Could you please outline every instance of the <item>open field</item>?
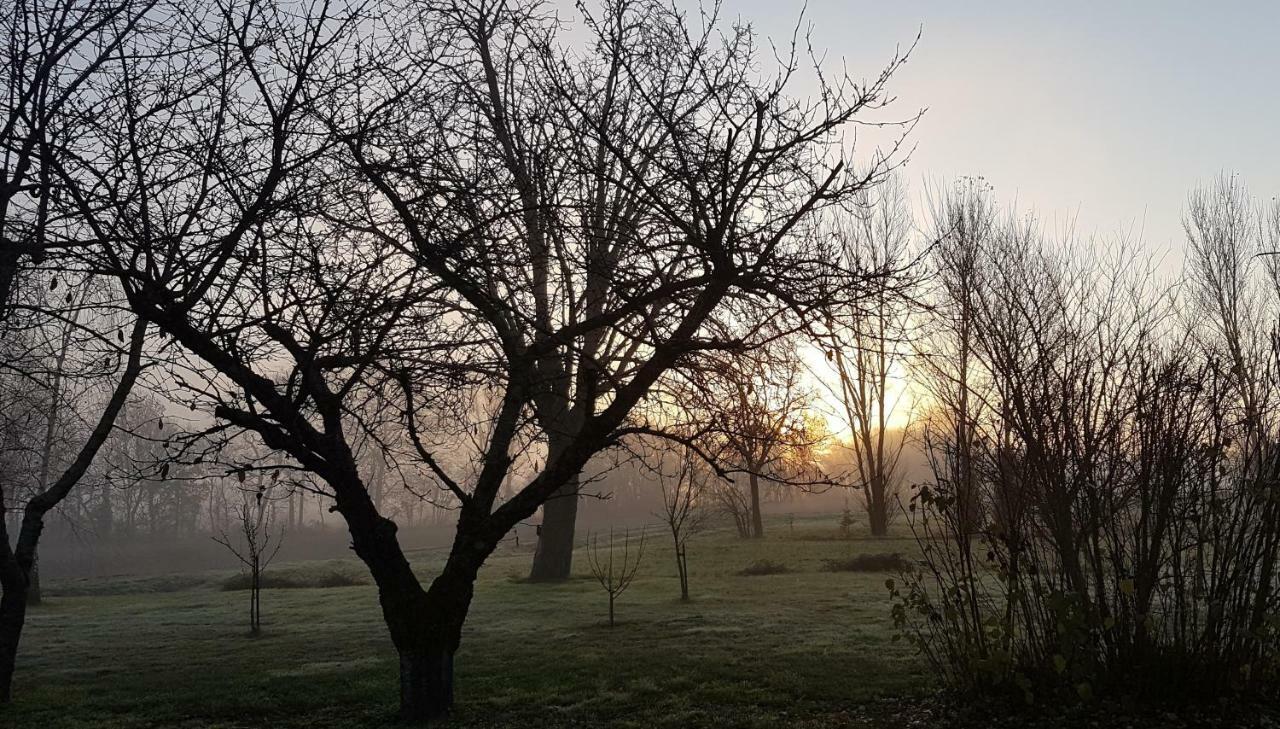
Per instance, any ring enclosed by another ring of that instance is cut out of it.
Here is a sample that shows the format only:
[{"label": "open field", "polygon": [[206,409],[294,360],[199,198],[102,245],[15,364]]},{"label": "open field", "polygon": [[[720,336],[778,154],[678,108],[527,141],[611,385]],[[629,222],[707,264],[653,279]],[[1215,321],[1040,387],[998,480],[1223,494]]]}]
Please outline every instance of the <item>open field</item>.
[{"label": "open field", "polygon": [[[821,572],[822,560],[869,552],[912,551],[909,538],[835,540],[837,516],[773,520],[764,541],[743,541],[724,530],[696,536],[690,548],[692,603],[681,603],[671,545],[657,529],[651,533],[639,579],[619,600],[617,627],[606,626],[606,596],[590,576],[584,556],[575,559],[575,579],[558,586],[522,583],[531,556],[525,551],[503,550],[483,570],[457,662],[459,703],[450,726],[744,726],[888,726],[879,698],[919,695],[929,689],[922,667],[905,644],[892,642],[884,574]],[[392,724],[396,697],[396,658],[384,629],[374,589],[370,585],[309,589],[277,589],[264,591],[264,636],[246,635],[247,592],[221,590],[229,572],[161,577],[48,583],[47,604],[32,611],[23,643],[10,726],[27,727],[358,727]],[[271,570],[301,578],[338,572],[362,575],[361,565],[353,561],[282,563]],[[794,571],[783,574],[741,577],[737,572],[760,558],[782,563]],[[431,574],[439,553],[421,552],[410,556],[424,575]]]}]

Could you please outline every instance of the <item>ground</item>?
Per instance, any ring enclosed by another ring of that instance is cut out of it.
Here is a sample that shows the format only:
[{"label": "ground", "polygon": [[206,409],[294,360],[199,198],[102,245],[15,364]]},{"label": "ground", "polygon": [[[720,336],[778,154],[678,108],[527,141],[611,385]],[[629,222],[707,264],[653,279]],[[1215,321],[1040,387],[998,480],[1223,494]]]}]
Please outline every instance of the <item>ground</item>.
[{"label": "ground", "polygon": [[[608,628],[606,595],[592,578],[580,551],[572,581],[555,585],[524,583],[531,557],[528,546],[506,545],[482,573],[457,662],[458,706],[447,727],[775,727],[885,729],[941,727],[1024,729],[1179,727],[1280,727],[1280,707],[1249,707],[1231,703],[1179,711],[1121,706],[958,706],[940,699],[922,663],[904,641],[893,641],[884,573],[827,572],[823,560],[892,552],[913,555],[915,542],[903,532],[887,539],[839,538],[837,515],[771,519],[765,540],[741,540],[724,528],[694,537],[690,547],[693,601],[681,603],[670,541],[656,528],[649,534],[640,577],[618,601],[618,625]],[[397,662],[382,623],[375,593],[370,585],[263,591],[264,633],[256,638],[247,634],[248,592],[223,590],[236,573],[208,572],[146,577],[46,582],[47,603],[30,612],[15,685],[16,704],[0,714],[0,728],[343,728],[396,726]],[[355,559],[285,563],[273,566],[268,578],[310,585],[368,578]],[[424,577],[430,577],[442,553],[426,549],[409,555]],[[786,573],[745,576],[737,573],[763,560],[785,566]]]},{"label": "ground", "polygon": [[[618,602],[618,625],[608,628],[606,595],[591,578],[581,553],[571,582],[553,585],[524,583],[531,554],[511,547],[494,556],[481,576],[456,665],[458,705],[450,727],[541,726],[694,727],[848,726],[867,727],[898,725],[895,701],[929,692],[923,667],[903,642],[893,642],[884,573],[822,572],[822,561],[866,552],[913,551],[907,535],[882,540],[837,538],[838,515],[772,519],[765,540],[742,540],[723,529],[696,536],[690,546],[692,602],[681,602],[670,540],[655,528],[649,535],[640,576]],[[247,636],[247,592],[221,590],[228,572],[155,577],[48,583],[48,602],[31,613],[22,646],[13,709],[5,720],[18,727],[361,727],[392,725],[397,685],[396,662],[372,586],[266,590],[263,597],[264,635]],[[355,560],[279,564],[272,568],[278,575],[362,574]],[[793,570],[783,574],[740,576],[740,569],[765,558]],[[409,555],[424,577],[431,575],[440,553],[427,551]]]}]

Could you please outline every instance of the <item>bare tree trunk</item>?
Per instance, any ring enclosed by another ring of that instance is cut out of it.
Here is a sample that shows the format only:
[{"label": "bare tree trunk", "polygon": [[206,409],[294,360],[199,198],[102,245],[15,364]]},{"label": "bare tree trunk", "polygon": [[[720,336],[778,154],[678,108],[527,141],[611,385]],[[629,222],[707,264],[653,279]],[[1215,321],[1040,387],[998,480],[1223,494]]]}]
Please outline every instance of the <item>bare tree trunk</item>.
[{"label": "bare tree trunk", "polygon": [[690,601],[687,562],[687,553],[685,547],[677,546],[676,557],[681,590],[681,600],[685,602]]},{"label": "bare tree trunk", "polygon": [[402,717],[408,720],[430,721],[446,716],[451,708],[454,700],[453,663],[453,652],[446,650],[429,650],[422,652],[408,650],[400,652],[400,712]]},{"label": "bare tree trunk", "polygon": [[[543,517],[529,579],[533,581],[560,581],[568,579],[571,573],[578,506],[579,479],[575,476],[567,481],[542,507]],[[553,433],[550,438],[547,463],[551,463],[560,457],[566,444],[564,437],[558,437]]]},{"label": "bare tree trunk", "polygon": [[888,533],[888,511],[889,507],[885,485],[882,477],[877,477],[870,485],[868,497],[868,513],[871,536],[876,537],[885,537]]},{"label": "bare tree trunk", "polygon": [[463,507],[451,554],[439,574],[425,590],[411,569],[397,538],[397,524],[378,514],[366,492],[356,489],[338,489],[338,510],[346,520],[355,553],[367,565],[377,585],[384,619],[400,659],[400,714],[407,721],[434,721],[449,714],[454,696],[453,661],[474,590],[474,583],[480,567],[497,544],[490,532],[484,531],[480,519]]},{"label": "bare tree trunk", "polygon": [[574,478],[565,484],[543,507],[543,518],[529,580],[538,581],[558,581],[568,579],[571,573],[578,506],[578,479]]},{"label": "bare tree trunk", "polygon": [[754,538],[763,538],[764,534],[764,530],[761,509],[759,480],[754,468],[750,474],[749,479],[751,502],[751,509],[752,529],[751,536]]},{"label": "bare tree trunk", "polygon": [[878,501],[880,502],[875,503],[869,511],[870,531],[872,536],[878,538],[886,537],[888,533],[887,522],[887,512],[883,500]]},{"label": "bare tree trunk", "polygon": [[42,604],[42,594],[40,584],[40,579],[39,560],[38,555],[34,556],[32,566],[28,576],[26,598],[26,602],[29,607]]},{"label": "bare tree trunk", "polygon": [[251,629],[251,634],[256,635],[260,632],[260,605],[261,573],[260,564],[255,555],[251,569],[251,613],[250,617]]},{"label": "bare tree trunk", "polygon": [[473,590],[477,570],[447,567],[425,592],[417,583],[390,585],[380,589],[383,611],[400,658],[400,715],[407,721],[433,721],[448,715],[454,704],[454,656],[460,642],[462,625],[465,620]]},{"label": "bare tree trunk", "polygon": [[0,704],[8,704],[12,699],[12,679],[15,671],[16,659],[27,607],[27,581],[10,548],[6,532],[0,551],[0,588],[4,591],[0,597]]}]

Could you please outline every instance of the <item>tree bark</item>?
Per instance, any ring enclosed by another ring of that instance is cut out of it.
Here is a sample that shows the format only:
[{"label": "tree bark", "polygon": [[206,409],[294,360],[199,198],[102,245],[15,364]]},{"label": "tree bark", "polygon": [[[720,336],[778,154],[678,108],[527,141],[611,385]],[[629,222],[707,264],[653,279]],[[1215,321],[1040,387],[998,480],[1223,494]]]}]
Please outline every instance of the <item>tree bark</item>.
[{"label": "tree bark", "polygon": [[404,650],[400,652],[400,715],[408,721],[433,721],[447,716],[452,707],[454,698],[454,684],[453,651],[444,648],[436,650]]},{"label": "tree bark", "polygon": [[[384,619],[400,660],[400,714],[408,722],[428,722],[447,716],[453,703],[453,657],[458,649],[479,568],[498,543],[469,505],[462,509],[451,553],[439,575],[424,589],[412,570],[399,543],[396,523],[378,514],[369,495],[360,488],[338,488],[338,510],[346,519],[354,550],[369,569],[377,585]],[[353,469],[347,476],[356,485],[359,478]]]},{"label": "tree bark", "polygon": [[690,598],[689,593],[687,562],[687,553],[684,548],[677,544],[676,555],[681,592],[681,601],[688,602]]},{"label": "tree bark", "polygon": [[37,556],[33,561],[28,577],[26,600],[28,606],[35,606],[42,604],[42,594],[40,586],[40,579],[39,560]]},{"label": "tree bark", "polygon": [[578,479],[574,477],[564,484],[543,506],[543,518],[529,580],[534,581],[560,581],[568,579],[571,573],[578,506]]},{"label": "tree bark", "polygon": [[[417,585],[381,590],[384,613],[400,658],[400,714],[405,721],[430,722],[446,717],[454,705],[454,656],[460,644],[461,630],[469,608],[479,564],[472,561],[467,558],[460,560],[452,556],[446,567],[425,592]],[[475,553],[490,551],[482,548]]]},{"label": "tree bark", "polygon": [[888,532],[887,527],[888,520],[886,504],[882,501],[873,504],[869,510],[869,516],[870,532],[873,537],[886,537]]},{"label": "tree bark", "polygon": [[764,530],[761,509],[759,481],[758,476],[753,469],[749,476],[749,480],[751,501],[752,538],[762,538],[764,535]]},{"label": "tree bark", "polygon": [[[533,581],[566,581],[571,574],[578,505],[579,479],[575,475],[566,481],[542,506],[543,515],[529,579]],[[553,431],[549,435],[547,464],[553,463],[560,458],[571,441],[568,435]]]},{"label": "tree bark", "polygon": [[0,585],[4,591],[0,598],[0,704],[9,704],[12,699],[12,680],[15,670],[17,653],[25,618],[27,603],[26,578],[9,549],[6,536],[5,546],[0,547],[3,554],[0,558]]}]

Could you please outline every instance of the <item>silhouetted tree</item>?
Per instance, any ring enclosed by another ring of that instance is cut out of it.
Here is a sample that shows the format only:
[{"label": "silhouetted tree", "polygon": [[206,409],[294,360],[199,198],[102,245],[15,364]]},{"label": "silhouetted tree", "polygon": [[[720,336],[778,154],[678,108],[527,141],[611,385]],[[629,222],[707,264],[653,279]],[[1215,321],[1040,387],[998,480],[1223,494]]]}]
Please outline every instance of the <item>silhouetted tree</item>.
[{"label": "silhouetted tree", "polygon": [[237,558],[248,571],[250,579],[250,634],[257,635],[261,629],[261,601],[262,575],[282,546],[284,533],[275,523],[274,511],[266,497],[265,483],[260,485],[251,495],[246,493],[235,510],[234,536],[224,531],[213,538]]},{"label": "silhouetted tree", "polygon": [[[233,3],[179,25],[159,41],[175,50],[126,67],[82,143],[103,151],[59,170],[67,201],[94,237],[97,266],[117,276],[132,309],[194,359],[180,387],[190,405],[212,413],[221,424],[249,431],[321,479],[378,587],[385,622],[401,659],[401,711],[408,719],[438,718],[453,705],[453,663],[479,568],[511,529],[558,495],[570,494],[585,463],[629,437],[663,430],[637,417],[655,381],[703,353],[756,348],[762,321],[799,328],[834,297],[856,294],[863,272],[842,267],[811,232],[816,214],[883,178],[888,162],[853,170],[839,135],[856,117],[885,103],[885,86],[900,57],[868,85],[835,80],[815,102],[789,97],[794,57],[770,80],[756,74],[753,35],[747,28],[692,30],[677,11],[655,2],[609,2],[601,18],[586,18],[593,41],[578,55],[556,49],[556,23],[536,4],[457,1],[372,20],[376,8]],[[379,511],[360,471],[357,445],[391,421],[405,437],[398,443],[456,503],[456,541],[432,583],[420,583],[398,542],[396,524]],[[182,129],[187,145],[158,144],[171,129]]]},{"label": "silhouetted tree", "polygon": [[[707,501],[709,497],[707,484],[715,476],[709,473],[697,455],[685,449],[681,451],[676,464],[660,463],[657,467],[657,476],[662,490],[663,504],[662,516],[672,538],[682,600],[689,601],[688,542],[690,537],[701,529],[708,514]],[[668,473],[667,469],[672,469],[675,473]]]},{"label": "silhouetted tree", "polygon": [[904,403],[912,301],[906,276],[913,223],[904,185],[896,178],[872,190],[861,191],[851,212],[836,220],[833,233],[845,258],[859,260],[882,275],[881,285],[849,308],[828,312],[822,335],[815,340],[833,367],[836,383],[830,388],[841,406],[840,414],[851,435],[847,448],[852,455],[856,485],[861,490],[872,536],[886,537],[901,482],[898,464],[907,442],[910,403]]},{"label": "silhouetted tree", "polygon": [[746,354],[710,358],[700,374],[686,380],[692,384],[683,403],[686,410],[693,410],[715,425],[705,437],[706,449],[725,465],[725,476],[713,487],[721,508],[733,517],[741,537],[762,538],[764,534],[762,496],[766,483],[783,486],[810,487],[829,483],[818,467],[814,451],[828,437],[815,410],[815,392],[802,381],[804,371],[793,339],[776,339]]},{"label": "silhouetted tree", "polygon": [[639,542],[633,554],[629,529],[624,534],[624,541],[620,558],[616,561],[614,532],[610,528],[608,544],[602,549],[599,543],[599,535],[588,536],[588,560],[592,575],[608,595],[608,623],[610,627],[615,627],[615,601],[633,583],[643,558],[645,543],[645,531],[641,528]]}]

